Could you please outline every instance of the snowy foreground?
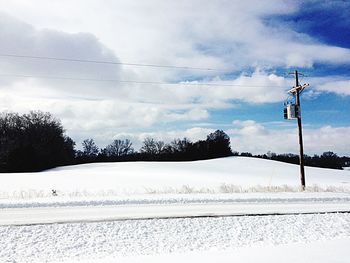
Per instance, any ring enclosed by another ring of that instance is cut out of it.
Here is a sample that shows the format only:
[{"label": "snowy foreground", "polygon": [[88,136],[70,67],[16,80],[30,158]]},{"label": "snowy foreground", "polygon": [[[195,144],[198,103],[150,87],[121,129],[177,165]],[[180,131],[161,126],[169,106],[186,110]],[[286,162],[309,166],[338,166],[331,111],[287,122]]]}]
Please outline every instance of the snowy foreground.
[{"label": "snowy foreground", "polygon": [[[234,157],[205,161],[178,163],[157,163],[151,162],[90,164],[57,168],[40,173],[0,174],[0,262],[128,262],[288,262],[349,262],[348,249],[350,245],[350,172],[306,167],[306,180],[308,187],[306,192],[299,192],[299,166],[254,158]],[[52,195],[53,188],[58,195]]]},{"label": "snowy foreground", "polygon": [[[315,214],[309,215],[251,216],[239,217],[199,218],[135,220],[90,223],[56,224],[28,226],[0,226],[0,262],[169,262],[219,262],[216,257],[230,263],[234,258],[241,262],[267,262],[349,262],[350,228],[350,214]],[[295,251],[288,250],[296,247]]]}]

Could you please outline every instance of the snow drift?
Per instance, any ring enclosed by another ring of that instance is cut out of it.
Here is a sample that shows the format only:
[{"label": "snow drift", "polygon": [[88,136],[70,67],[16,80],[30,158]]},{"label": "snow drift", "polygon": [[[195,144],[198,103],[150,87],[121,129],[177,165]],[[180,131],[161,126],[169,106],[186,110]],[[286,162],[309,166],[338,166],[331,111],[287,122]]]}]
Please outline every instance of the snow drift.
[{"label": "snow drift", "polygon": [[[244,157],[229,157],[225,158],[190,162],[134,162],[98,163],[61,167],[37,173],[6,173],[0,174],[0,198],[4,199],[11,198],[22,198],[45,197],[51,196],[53,188],[60,196],[97,196],[128,195],[156,193],[226,193],[249,192],[284,191],[299,191],[300,180],[299,175],[299,166],[280,162],[261,159]],[[350,171],[306,167],[306,182],[308,191],[350,192]]]}]

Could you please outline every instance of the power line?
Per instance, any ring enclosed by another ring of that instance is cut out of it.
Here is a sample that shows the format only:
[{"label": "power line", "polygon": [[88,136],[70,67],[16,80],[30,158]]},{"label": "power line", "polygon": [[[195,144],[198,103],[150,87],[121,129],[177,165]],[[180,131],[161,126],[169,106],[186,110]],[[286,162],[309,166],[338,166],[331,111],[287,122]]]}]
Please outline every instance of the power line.
[{"label": "power line", "polygon": [[24,55],[10,54],[6,54],[0,53],[0,56],[3,57],[20,58],[27,59],[48,60],[60,61],[71,62],[87,63],[104,64],[118,65],[131,66],[143,67],[164,68],[171,68],[175,69],[192,70],[213,71],[225,71],[220,69],[208,68],[193,67],[187,66],[165,65],[153,64],[131,63],[129,63],[112,61],[92,60],[79,59],[63,58],[56,57],[36,56]]},{"label": "power line", "polygon": [[207,83],[199,82],[201,83],[185,82],[178,83],[166,82],[147,81],[129,80],[107,79],[80,78],[67,77],[53,76],[47,76],[41,75],[37,76],[33,75],[8,74],[7,74],[0,74],[0,77],[5,77],[28,78],[50,79],[61,80],[66,80],[81,81],[104,82],[108,82],[131,83],[140,84],[163,85],[178,85],[201,86],[212,86],[235,87],[275,87],[284,88],[284,86],[259,85],[253,85],[231,84],[211,83]]}]

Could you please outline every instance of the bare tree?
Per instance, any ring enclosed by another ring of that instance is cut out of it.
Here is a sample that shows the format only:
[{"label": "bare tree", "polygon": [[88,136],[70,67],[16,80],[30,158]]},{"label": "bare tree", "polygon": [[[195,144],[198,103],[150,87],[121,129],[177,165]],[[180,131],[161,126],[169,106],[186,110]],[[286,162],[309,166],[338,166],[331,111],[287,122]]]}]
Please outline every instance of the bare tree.
[{"label": "bare tree", "polygon": [[178,152],[182,153],[187,151],[192,144],[192,143],[188,138],[185,138],[181,139],[174,139],[171,143],[171,147],[172,147],[174,152]]},{"label": "bare tree", "polygon": [[155,142],[157,153],[158,154],[159,154],[163,153],[165,145],[164,141],[157,141]]},{"label": "bare tree", "polygon": [[98,155],[99,149],[95,143],[93,139],[86,139],[82,142],[83,150],[83,156],[92,157],[94,157]]},{"label": "bare tree", "polygon": [[148,137],[144,139],[143,144],[143,145],[140,150],[142,152],[140,153],[144,153],[148,154],[153,155],[157,154],[157,148],[156,141],[152,138]]},{"label": "bare tree", "polygon": [[131,154],[134,152],[131,141],[128,139],[122,140],[116,139],[118,140],[115,140],[102,151],[108,156],[123,156]]}]

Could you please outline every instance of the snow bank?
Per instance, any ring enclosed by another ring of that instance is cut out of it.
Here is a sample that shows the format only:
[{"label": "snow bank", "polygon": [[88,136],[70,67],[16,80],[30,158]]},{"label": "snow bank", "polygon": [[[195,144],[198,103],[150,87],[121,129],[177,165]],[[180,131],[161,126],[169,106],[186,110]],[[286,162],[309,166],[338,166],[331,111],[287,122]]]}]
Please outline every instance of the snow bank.
[{"label": "snow bank", "polygon": [[[298,242],[300,247],[318,241],[344,239],[347,243],[338,244],[348,252],[350,231],[350,214],[315,214],[309,215],[236,217],[180,219],[135,220],[89,223],[59,224],[14,227],[10,226],[0,227],[0,262],[51,262],[56,261],[79,262],[79,260],[91,262],[104,262],[106,258],[113,262],[153,262],[153,258],[157,259],[173,259],[169,262],[212,262],[221,262],[213,257],[204,258],[210,250],[222,258],[224,254],[229,256],[233,249],[247,249],[245,254],[257,252],[269,247],[271,252],[280,250],[272,247]],[[283,253],[278,253],[279,258],[278,262],[346,262],[349,258],[344,252],[340,255],[332,254],[336,258],[326,261],[316,261],[323,258],[317,257],[312,261],[290,261],[291,259],[283,257]],[[324,254],[328,247],[317,246],[316,252]],[[192,251],[198,251],[189,258],[186,256]],[[176,260],[176,255],[185,254],[179,258],[185,260]],[[260,254],[248,257],[258,259]],[[245,258],[241,258],[238,262],[246,262]],[[135,257],[129,261],[126,257]],[[158,261],[157,262],[168,262],[168,260]],[[295,254],[302,258],[302,254]],[[340,257],[344,261],[337,261]],[[287,251],[283,248],[280,252]],[[292,252],[297,253],[300,249]],[[268,258],[266,254],[261,255]]]},{"label": "snow bank", "polygon": [[198,194],[155,194],[139,195],[105,196],[100,197],[96,196],[71,197],[67,196],[62,196],[42,198],[26,199],[17,199],[13,198],[0,200],[0,209],[11,208],[42,207],[61,207],[96,206],[108,206],[163,205],[184,204],[188,205],[199,204],[230,204],[263,203],[267,204],[280,203],[295,203],[339,203],[350,202],[350,193],[319,192],[315,193],[311,192],[281,192],[277,193],[266,192],[264,193],[252,193]]}]

